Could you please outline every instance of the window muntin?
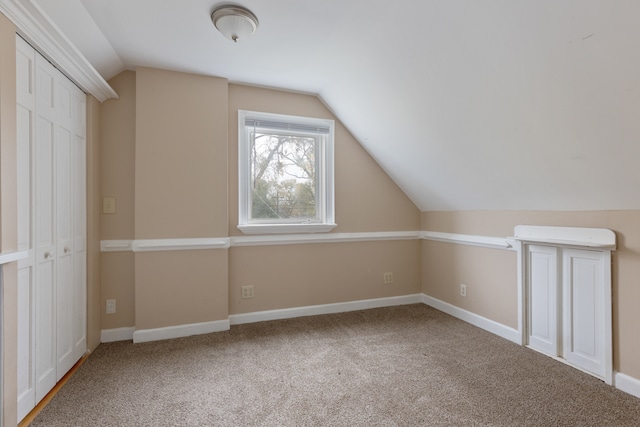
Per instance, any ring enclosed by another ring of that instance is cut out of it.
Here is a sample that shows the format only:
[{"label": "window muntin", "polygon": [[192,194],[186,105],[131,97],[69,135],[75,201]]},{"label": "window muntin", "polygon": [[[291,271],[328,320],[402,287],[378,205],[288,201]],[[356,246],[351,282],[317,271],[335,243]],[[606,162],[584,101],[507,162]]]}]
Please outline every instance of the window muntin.
[{"label": "window muntin", "polygon": [[333,190],[333,142],[334,122],[330,120],[245,111],[239,110],[239,229],[248,234],[259,233],[312,232],[328,231],[334,227]]}]

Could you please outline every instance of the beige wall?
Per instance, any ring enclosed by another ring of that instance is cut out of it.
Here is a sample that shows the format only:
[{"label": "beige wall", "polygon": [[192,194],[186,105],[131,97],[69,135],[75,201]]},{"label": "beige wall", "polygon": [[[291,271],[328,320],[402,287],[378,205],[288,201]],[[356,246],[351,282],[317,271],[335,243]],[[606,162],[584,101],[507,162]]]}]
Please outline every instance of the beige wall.
[{"label": "beige wall", "polygon": [[417,208],[362,147],[335,116],[315,96],[282,91],[231,84],[229,88],[229,235],[243,235],[237,228],[238,218],[238,149],[238,110],[245,110],[302,116],[331,119],[335,121],[335,214],[337,226],[332,232],[394,231],[403,230],[417,230],[420,222],[420,213]]},{"label": "beige wall", "polygon": [[108,82],[118,95],[119,99],[110,99],[101,104],[100,115],[101,126],[100,133],[101,197],[116,197],[116,212],[112,214],[101,214],[101,229],[102,239],[108,240],[121,239],[134,239],[134,191],[135,165],[136,75],[133,71],[125,71]]},{"label": "beige wall", "polygon": [[[221,237],[227,233],[227,80],[218,78],[146,68],[136,70],[135,112],[135,239],[144,239]],[[135,253],[135,329],[146,329],[219,320],[228,318],[227,250]]]},{"label": "beige wall", "polygon": [[[124,72],[109,82],[121,98],[107,101],[101,107],[102,169],[102,196],[117,197],[117,214],[102,215],[102,239],[221,237],[241,234],[237,229],[237,110],[242,109],[336,119],[315,96],[237,85],[227,85],[227,80],[141,67],[135,72]],[[418,293],[420,289],[420,244],[416,241],[248,247],[220,250],[146,253],[112,252],[102,254],[102,313],[106,298],[117,299],[117,314],[102,314],[102,329],[134,327],[142,329],[223,319],[229,314]],[[336,121],[335,164],[337,232],[417,230],[420,223],[420,213],[415,206],[340,123]],[[240,286],[253,284],[257,295],[252,299],[240,299]],[[394,285],[384,285],[382,278],[386,271],[394,272]],[[204,302],[209,305],[208,318],[192,307]]]},{"label": "beige wall", "polygon": [[223,79],[140,67],[136,73],[135,212],[135,239],[210,237],[227,236],[227,81]]},{"label": "beige wall", "polygon": [[[415,294],[420,292],[419,264],[420,260],[420,241],[386,241],[351,243],[331,243],[275,246],[237,247],[231,249],[229,267],[229,305],[230,314],[248,313],[257,311],[278,309]],[[254,285],[255,298],[241,299],[241,286]],[[394,284],[383,284],[384,272],[394,272]]]},{"label": "beige wall", "polygon": [[[318,244],[283,246],[237,247],[231,249],[229,268],[229,309],[231,314],[412,294],[420,292],[420,244],[416,241]],[[335,214],[337,226],[332,232],[397,231],[419,229],[420,213],[415,206],[327,108],[315,96],[233,84],[229,88],[229,235],[243,235],[238,229],[238,110],[245,110],[331,119],[335,121]],[[254,285],[255,298],[241,300],[241,286]],[[383,272],[394,272],[394,285],[383,284]]]},{"label": "beige wall", "polygon": [[[0,14],[0,252],[9,252],[17,250],[17,181],[16,168],[17,164],[16,121],[16,28],[4,15]],[[3,346],[2,351],[2,424],[8,426],[17,425],[17,341],[17,262],[2,266],[2,302],[3,306],[2,331]]]},{"label": "beige wall", "polygon": [[[422,246],[422,289],[425,294],[513,328],[517,328],[517,258],[515,252],[430,241],[423,241]],[[459,284],[467,284],[467,297],[460,297]]]},{"label": "beige wall", "polygon": [[[112,214],[101,214],[101,240],[130,240],[134,238],[134,226],[135,132],[136,110],[136,73],[131,71],[125,71],[109,81],[110,86],[118,93],[119,98],[107,100],[101,105],[100,114],[100,146],[101,190],[97,202],[101,208],[101,197],[114,197],[116,201],[116,212]],[[124,327],[131,327],[135,324],[134,257],[133,252],[106,252],[101,255],[102,266],[101,271],[101,297],[100,312],[102,329],[112,329]],[[116,314],[106,314],[104,307],[107,299],[116,299],[117,310]]]},{"label": "beige wall", "polygon": [[[515,225],[539,225],[608,228],[616,232],[618,248],[613,255],[612,275],[613,279],[613,312],[614,370],[640,379],[640,342],[637,332],[640,327],[640,311],[637,306],[640,299],[640,211],[600,211],[578,212],[536,211],[467,211],[461,212],[422,212],[422,230],[502,237],[513,236]],[[425,242],[423,246],[422,263],[423,292],[427,294],[513,327],[515,323],[517,279],[515,254],[492,249],[470,248],[445,243]],[[465,300],[457,296],[459,283],[468,284],[468,295]]]},{"label": "beige wall", "polygon": [[135,254],[136,285],[135,324],[136,329],[149,329],[222,320],[228,319],[228,265],[227,250],[214,249],[208,250],[145,252]]},{"label": "beige wall", "polygon": [[[133,327],[135,324],[135,280],[134,257],[133,252],[104,252],[101,257],[101,303],[100,308],[102,329],[113,329],[127,327]],[[117,310],[115,314],[106,314],[105,308],[107,299],[115,299]]]}]

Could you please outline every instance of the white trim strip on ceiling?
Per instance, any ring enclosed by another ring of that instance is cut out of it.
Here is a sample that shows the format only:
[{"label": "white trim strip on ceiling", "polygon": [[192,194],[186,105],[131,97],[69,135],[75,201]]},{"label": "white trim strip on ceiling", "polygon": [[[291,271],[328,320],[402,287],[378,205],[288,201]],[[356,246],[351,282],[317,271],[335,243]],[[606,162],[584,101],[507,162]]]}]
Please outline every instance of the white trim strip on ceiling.
[{"label": "white trim strip on ceiling", "polygon": [[117,94],[88,61],[50,19],[34,0],[2,0],[0,4],[0,11],[16,25],[18,34],[33,46],[84,91],[93,95],[101,102],[111,98],[118,98]]}]

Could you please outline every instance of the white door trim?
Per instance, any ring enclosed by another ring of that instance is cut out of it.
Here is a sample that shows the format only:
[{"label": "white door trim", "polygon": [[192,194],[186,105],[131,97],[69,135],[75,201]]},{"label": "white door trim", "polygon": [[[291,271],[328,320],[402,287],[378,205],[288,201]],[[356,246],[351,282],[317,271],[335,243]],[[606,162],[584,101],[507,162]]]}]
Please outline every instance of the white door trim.
[{"label": "white door trim", "polygon": [[93,95],[101,102],[111,98],[118,98],[117,94],[88,61],[59,29],[55,26],[50,18],[34,0],[3,0],[0,4],[0,11],[16,25],[19,34],[33,46],[37,48],[45,57],[62,70],[83,90]]}]

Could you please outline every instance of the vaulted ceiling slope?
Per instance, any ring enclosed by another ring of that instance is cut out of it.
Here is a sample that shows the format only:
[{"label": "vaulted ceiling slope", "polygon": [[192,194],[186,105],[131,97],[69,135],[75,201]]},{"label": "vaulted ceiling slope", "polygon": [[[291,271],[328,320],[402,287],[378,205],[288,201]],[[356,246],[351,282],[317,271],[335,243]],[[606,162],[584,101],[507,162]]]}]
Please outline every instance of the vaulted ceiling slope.
[{"label": "vaulted ceiling slope", "polygon": [[421,210],[571,210],[640,209],[640,2],[636,0],[339,0],[238,0],[257,15],[261,25],[253,37],[234,44],[217,32],[209,19],[217,0],[34,0],[107,80],[124,69],[147,66],[225,77],[231,81],[315,93],[324,101]]}]

